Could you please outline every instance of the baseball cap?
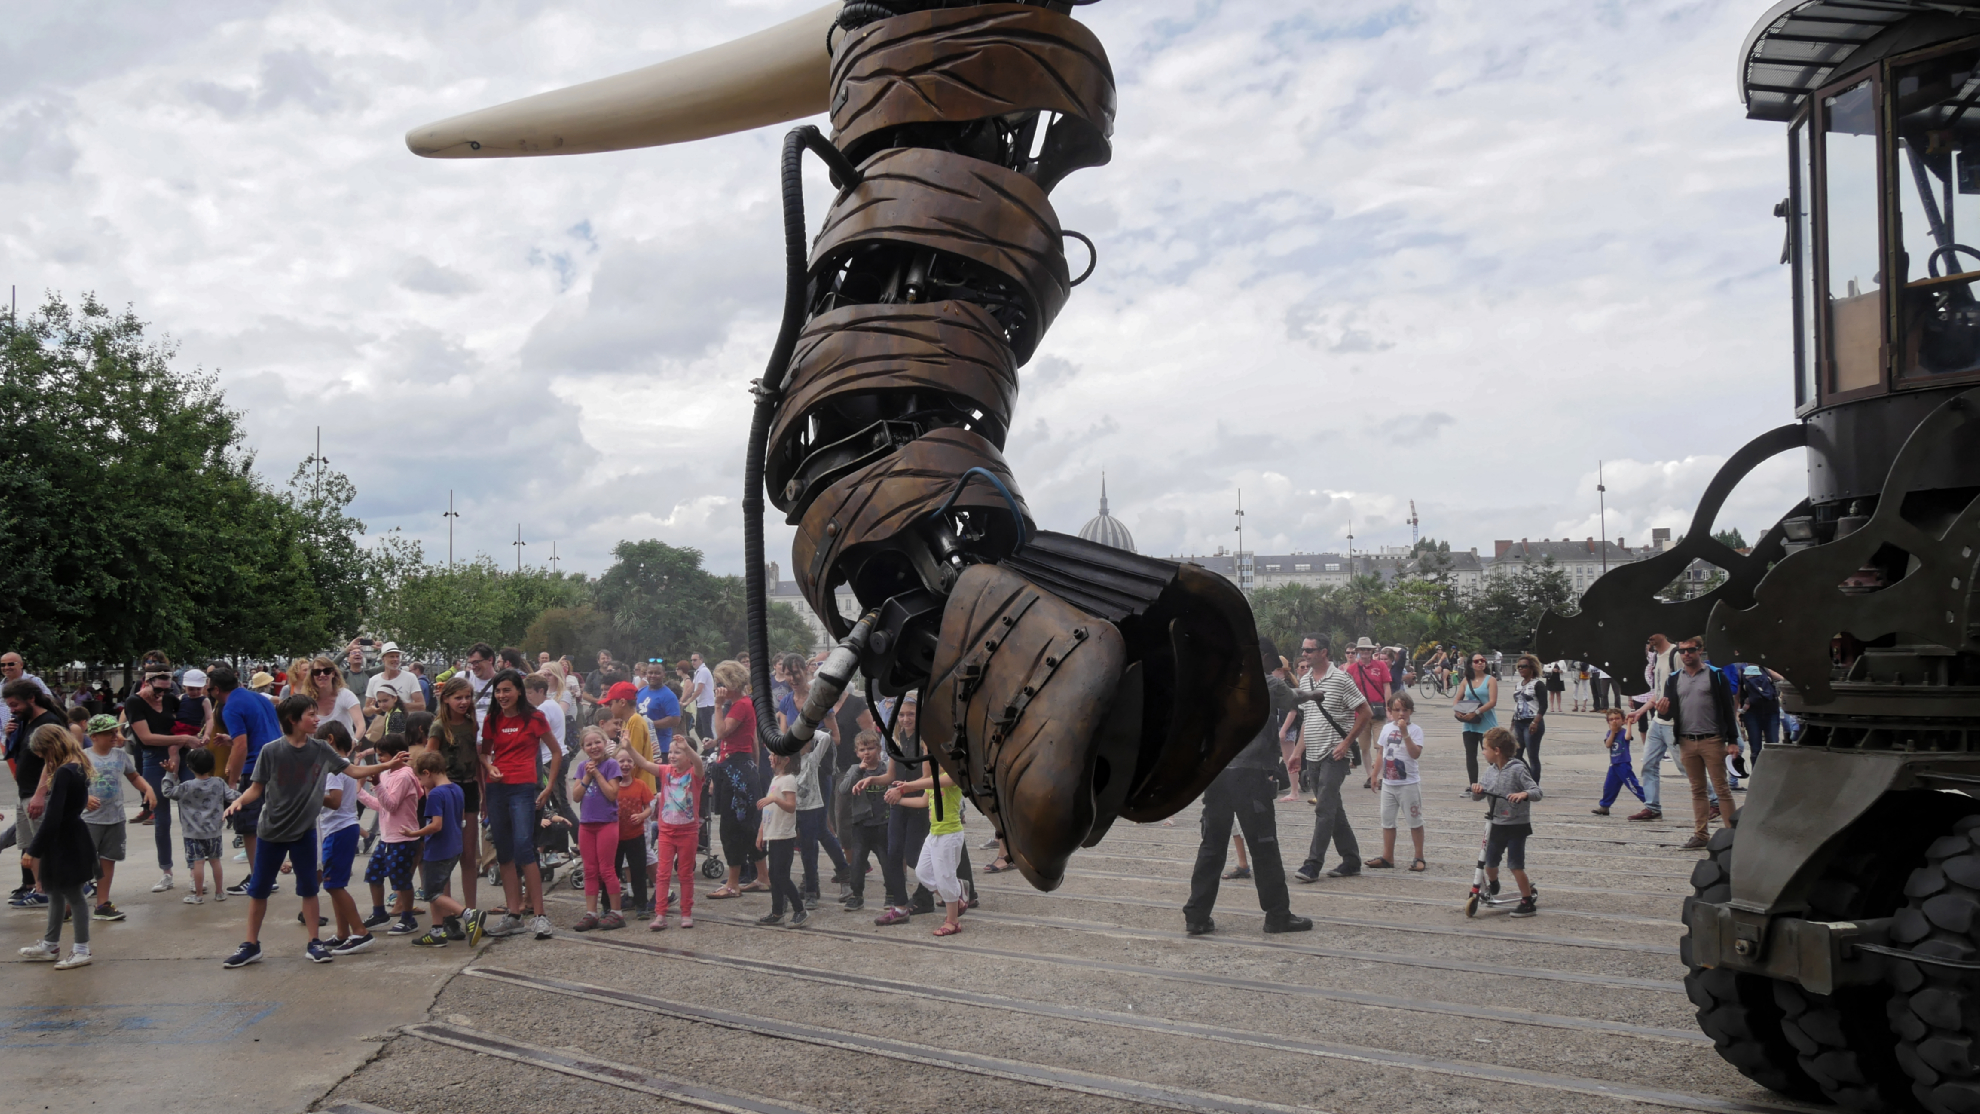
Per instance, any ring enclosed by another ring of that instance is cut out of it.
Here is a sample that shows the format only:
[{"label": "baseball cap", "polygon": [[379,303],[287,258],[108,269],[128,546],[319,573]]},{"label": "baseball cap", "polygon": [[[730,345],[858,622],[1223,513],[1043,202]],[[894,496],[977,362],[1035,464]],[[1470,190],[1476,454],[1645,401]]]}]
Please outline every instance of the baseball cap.
[{"label": "baseball cap", "polygon": [[113,716],[105,714],[98,714],[91,717],[86,723],[86,733],[92,735],[114,732],[118,729],[117,719]]},{"label": "baseball cap", "polygon": [[608,703],[622,700],[633,701],[637,699],[638,689],[630,682],[622,681],[614,684],[606,691],[605,699]]},{"label": "baseball cap", "polygon": [[187,687],[205,687],[209,682],[208,675],[203,671],[198,669],[190,669],[184,675],[181,683]]}]

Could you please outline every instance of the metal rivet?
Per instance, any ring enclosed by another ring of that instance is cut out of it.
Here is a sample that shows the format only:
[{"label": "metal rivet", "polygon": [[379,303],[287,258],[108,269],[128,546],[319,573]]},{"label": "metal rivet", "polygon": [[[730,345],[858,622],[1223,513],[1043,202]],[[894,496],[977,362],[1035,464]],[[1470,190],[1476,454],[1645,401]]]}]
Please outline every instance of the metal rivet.
[{"label": "metal rivet", "polygon": [[1056,667],[1059,663],[1059,659],[1053,656],[1049,656],[1044,660],[1048,667]]},{"label": "metal rivet", "polygon": [[827,524],[825,530],[826,536],[835,536],[839,530],[838,524],[834,521]]},{"label": "metal rivet", "polygon": [[1027,685],[1022,690],[1023,695],[1029,697],[1035,695],[1035,687]]},{"label": "metal rivet", "polygon": [[1073,630],[1074,637],[1081,640],[1085,639],[1088,635],[1087,629],[1083,627],[1078,627]]},{"label": "metal rivet", "polygon": [[998,642],[994,639],[989,639],[984,644],[986,650],[995,651],[998,647]]}]

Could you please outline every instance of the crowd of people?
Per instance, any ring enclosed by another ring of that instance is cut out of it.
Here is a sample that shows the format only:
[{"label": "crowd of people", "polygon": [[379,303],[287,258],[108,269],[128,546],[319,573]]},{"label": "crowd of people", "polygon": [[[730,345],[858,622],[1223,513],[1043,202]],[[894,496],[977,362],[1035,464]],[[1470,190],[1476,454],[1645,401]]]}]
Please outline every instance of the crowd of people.
[{"label": "crowd of people", "polygon": [[[187,905],[246,897],[245,940],[223,963],[233,969],[260,961],[268,899],[287,883],[300,899],[304,954],[317,963],[373,949],[382,933],[428,948],[524,933],[546,940],[554,933],[545,892],[559,870],[580,872],[586,905],[575,931],[615,930],[640,917],[652,931],[692,927],[698,873],[727,878],[704,901],[768,892],[771,907],[758,923],[804,926],[829,885],[846,912],[866,909],[868,875],[878,866],[880,926],[942,912],[936,935],[959,933],[963,913],[977,904],[959,787],[887,756],[882,730],[914,746],[916,695],[872,707],[848,691],[802,753],[771,755],[758,741],[755,700],[770,700],[780,727],[796,719],[817,663],[797,653],[776,656],[770,693],[754,694],[743,660],[619,663],[606,654],[582,677],[569,663],[479,643],[451,667],[435,670],[368,641],[348,646],[342,663],[324,655],[243,676],[229,662],[178,668],[162,653],[147,654],[124,693],[91,681],[62,694],[25,669],[17,653],[0,656],[6,749],[21,804],[1,843],[21,848],[21,878],[9,906],[48,912],[45,936],[20,954],[67,969],[90,963],[89,923],[124,919],[112,895],[131,826],[152,828],[159,872],[153,894],[178,889],[183,858]],[[369,912],[351,892],[357,856],[364,855]],[[64,924],[72,925],[72,951],[59,952]],[[143,804],[128,820],[126,791]],[[1012,869],[1002,853],[985,871]]]},{"label": "crowd of people", "polygon": [[[151,827],[159,875],[151,893],[177,889],[182,858],[188,904],[247,897],[246,937],[225,966],[258,962],[268,897],[293,885],[308,958],[322,962],[372,949],[381,933],[427,948],[514,934],[553,935],[545,892],[559,870],[580,872],[586,911],[570,926],[581,932],[623,928],[636,917],[654,931],[692,927],[698,874],[720,881],[702,900],[769,894],[761,924],[805,925],[830,885],[844,911],[865,910],[870,873],[878,866],[880,926],[941,912],[936,935],[954,935],[977,900],[959,787],[890,756],[883,734],[917,750],[916,694],[871,707],[849,688],[799,755],[771,755],[758,741],[756,700],[770,700],[780,728],[797,718],[817,662],[795,653],[776,656],[770,693],[755,694],[743,660],[619,663],[606,653],[582,676],[569,661],[478,644],[449,668],[406,661],[396,645],[365,642],[244,677],[228,662],[190,668],[147,654],[125,693],[91,681],[59,694],[11,653],[0,655],[6,753],[22,804],[0,843],[22,849],[21,881],[8,905],[48,913],[45,939],[21,953],[66,968],[90,963],[89,922],[124,918],[113,897],[131,826]],[[1183,917],[1190,934],[1215,931],[1209,914],[1221,879],[1254,878],[1269,933],[1309,930],[1311,921],[1292,914],[1273,804],[1304,800],[1316,810],[1311,840],[1292,880],[1335,879],[1398,866],[1398,828],[1410,829],[1409,871],[1424,871],[1421,713],[1408,689],[1418,670],[1451,671],[1446,691],[1464,743],[1467,797],[1493,802],[1487,865],[1494,881],[1502,854],[1524,896],[1514,916],[1536,911],[1523,859],[1530,801],[1539,799],[1547,713],[1558,712],[1571,662],[1548,667],[1524,654],[1503,687],[1491,655],[1435,656],[1410,668],[1363,637],[1339,666],[1327,635],[1306,634],[1292,663],[1261,640],[1271,703],[1269,721],[1203,794],[1202,844]],[[1747,664],[1713,668],[1695,638],[1674,645],[1660,633],[1646,644],[1646,690],[1630,708],[1606,707],[1609,768],[1598,816],[1626,790],[1644,803],[1633,821],[1661,818],[1661,764],[1670,753],[1690,781],[1698,847],[1747,769],[1782,727],[1775,673]],[[1342,791],[1351,782],[1377,795],[1383,850],[1364,860]],[[368,908],[349,892],[362,853]],[[985,873],[1013,869],[995,838]],[[1629,760],[1632,728],[1644,748],[1640,771]],[[57,950],[64,924],[74,924],[71,953]],[[126,792],[143,807],[128,821]]]}]

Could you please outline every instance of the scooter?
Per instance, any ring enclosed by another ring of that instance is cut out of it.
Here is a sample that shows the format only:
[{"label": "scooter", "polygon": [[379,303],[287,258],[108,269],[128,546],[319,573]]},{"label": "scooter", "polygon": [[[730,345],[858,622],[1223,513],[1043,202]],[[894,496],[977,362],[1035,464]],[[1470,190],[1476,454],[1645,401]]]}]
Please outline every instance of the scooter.
[{"label": "scooter", "polygon": [[[1476,862],[1473,882],[1465,904],[1465,914],[1468,918],[1475,917],[1481,905],[1488,907],[1517,904],[1521,896],[1516,892],[1501,896],[1499,881],[1486,878],[1486,848],[1489,843],[1490,829],[1489,820],[1485,836],[1481,840],[1481,850]],[[1537,903],[1539,895],[1537,885],[1532,890],[1533,899]]]}]

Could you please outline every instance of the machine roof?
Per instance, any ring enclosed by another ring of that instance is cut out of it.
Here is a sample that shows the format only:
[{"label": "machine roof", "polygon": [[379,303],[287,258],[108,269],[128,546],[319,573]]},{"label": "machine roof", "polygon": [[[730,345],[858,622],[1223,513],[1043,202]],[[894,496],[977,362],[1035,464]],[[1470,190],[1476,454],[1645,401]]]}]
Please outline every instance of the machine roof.
[{"label": "machine roof", "polygon": [[1744,40],[1740,53],[1738,81],[1749,118],[1786,121],[1792,117],[1807,94],[1856,61],[1867,61],[1884,51],[1865,52],[1862,48],[1898,23],[1917,15],[1932,13],[1975,18],[1974,32],[1980,32],[1980,0],[1780,0],[1762,16]]}]

